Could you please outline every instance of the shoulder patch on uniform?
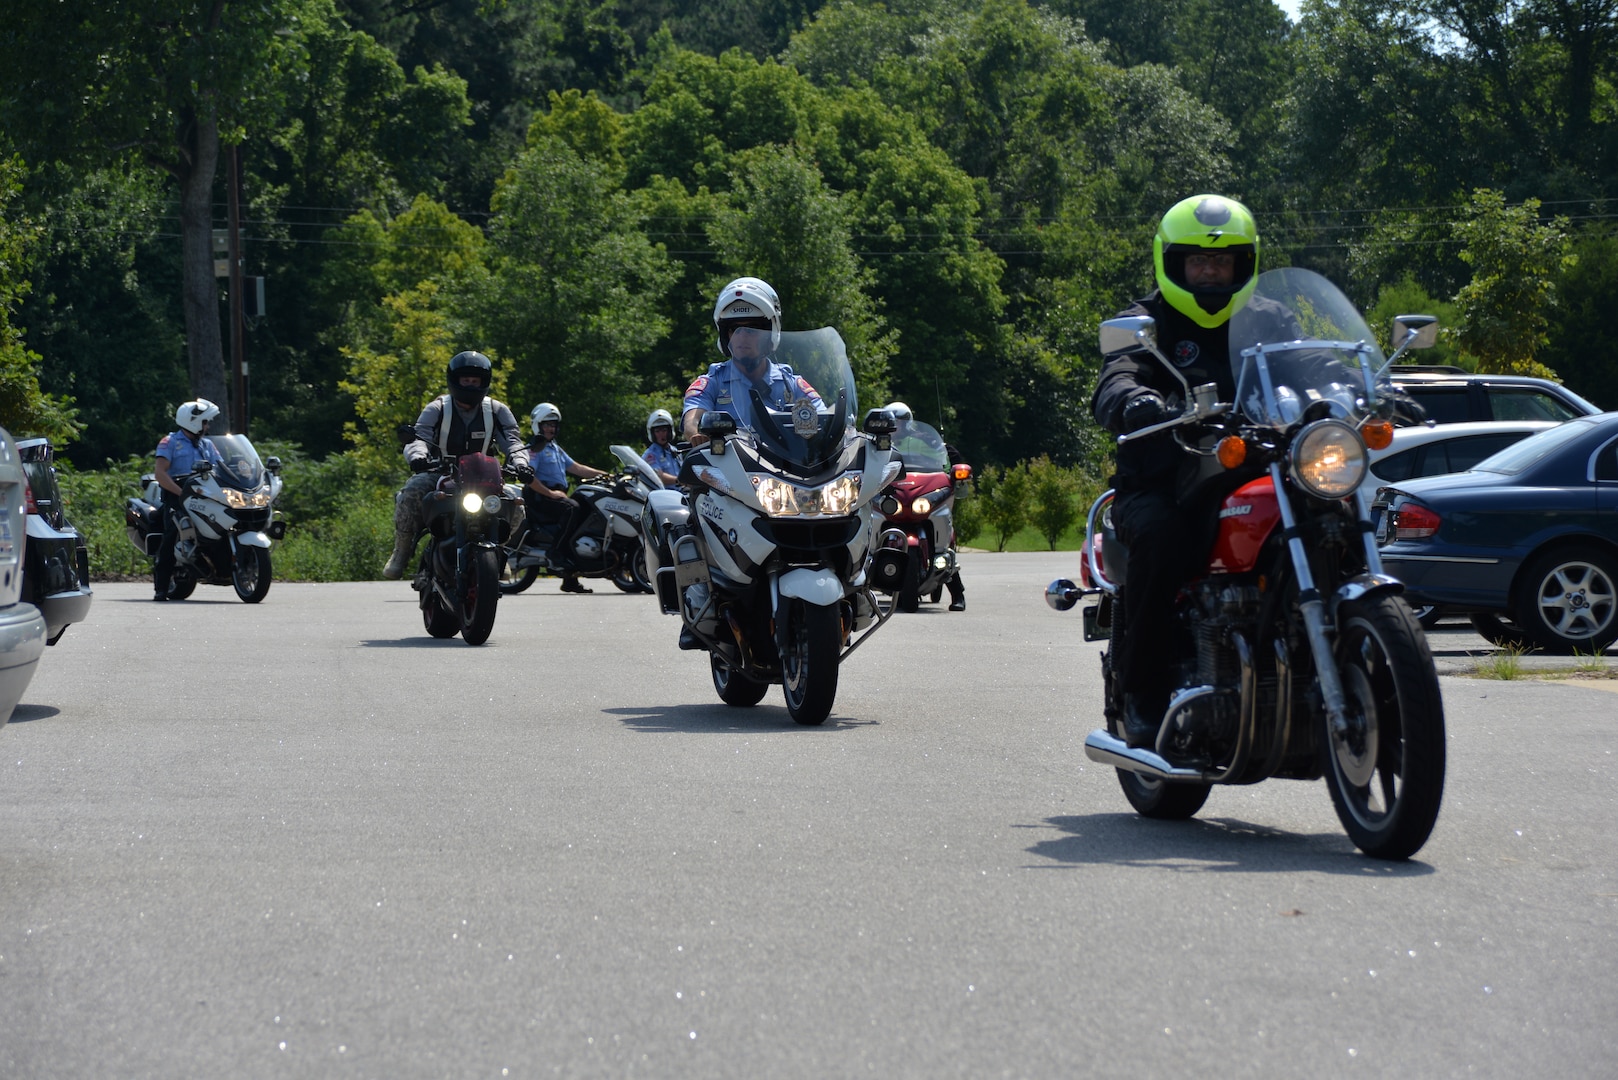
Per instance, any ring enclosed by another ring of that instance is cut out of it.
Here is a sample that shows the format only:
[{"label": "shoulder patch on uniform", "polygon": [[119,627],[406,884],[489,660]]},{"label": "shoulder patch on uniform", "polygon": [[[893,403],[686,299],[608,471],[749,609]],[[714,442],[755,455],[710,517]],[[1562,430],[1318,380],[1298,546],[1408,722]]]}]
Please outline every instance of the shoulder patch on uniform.
[{"label": "shoulder patch on uniform", "polygon": [[709,377],[706,373],[695,378],[688,387],[684,395],[688,397],[702,393],[708,385]]},{"label": "shoulder patch on uniform", "polygon": [[810,382],[803,376],[797,376],[796,378],[799,386],[806,394],[818,396],[818,393]]}]

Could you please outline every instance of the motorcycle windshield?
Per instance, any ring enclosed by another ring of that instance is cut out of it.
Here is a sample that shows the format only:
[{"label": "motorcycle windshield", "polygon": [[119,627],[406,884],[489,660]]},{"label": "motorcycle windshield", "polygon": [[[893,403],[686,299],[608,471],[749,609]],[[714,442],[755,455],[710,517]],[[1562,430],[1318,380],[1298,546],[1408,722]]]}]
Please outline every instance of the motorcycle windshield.
[{"label": "motorcycle windshield", "polygon": [[1385,357],[1361,315],[1336,286],[1316,272],[1295,268],[1281,268],[1260,274],[1253,298],[1230,322],[1230,355],[1238,367],[1236,403],[1244,417],[1254,425],[1284,431],[1303,421],[1334,417],[1354,422],[1391,406],[1393,387],[1383,369]]},{"label": "motorcycle windshield", "polygon": [[502,477],[499,463],[495,458],[479,453],[472,453],[458,457],[457,470],[459,478],[463,484],[484,487],[498,488],[502,486]]},{"label": "motorcycle windshield", "polygon": [[950,468],[947,454],[942,437],[934,428],[924,422],[913,419],[903,424],[893,437],[893,449],[902,459],[908,474],[948,472]]},{"label": "motorcycle windshield", "polygon": [[265,470],[257,453],[247,436],[238,434],[210,435],[210,440],[220,455],[221,463],[216,465],[214,475],[222,486],[247,491],[255,491],[266,483]]},{"label": "motorcycle windshield", "polygon": [[661,490],[664,486],[657,474],[643,458],[627,445],[613,444],[609,449],[623,464],[627,470],[635,474],[652,490]]},{"label": "motorcycle windshield", "polygon": [[839,456],[855,427],[857,393],[844,342],[834,328],[826,327],[810,331],[783,332],[774,357],[775,362],[790,367],[798,378],[810,384],[819,396],[819,403],[805,393],[789,407],[771,407],[756,390],[751,390],[755,445],[762,453],[775,458],[783,465],[806,469],[819,468]]}]

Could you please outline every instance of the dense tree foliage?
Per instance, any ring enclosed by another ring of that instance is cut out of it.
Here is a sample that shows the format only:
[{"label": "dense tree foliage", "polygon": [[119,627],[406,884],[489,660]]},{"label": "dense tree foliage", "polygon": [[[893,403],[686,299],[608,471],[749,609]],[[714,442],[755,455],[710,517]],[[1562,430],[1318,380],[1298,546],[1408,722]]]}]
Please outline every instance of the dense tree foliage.
[{"label": "dense tree foliage", "polygon": [[224,153],[241,154],[246,272],[267,278],[268,312],[247,322],[252,433],[296,443],[315,460],[349,450],[356,476],[386,473],[395,418],[419,408],[455,349],[488,351],[516,410],[547,399],[563,407],[570,450],[598,461],[609,441],[635,441],[651,407],[676,408],[685,383],[717,358],[709,315],[715,289],[737,273],[761,274],[781,290],[790,327],[836,324],[849,343],[866,405],[901,396],[981,465],[1096,462],[1103,450],[1086,413],[1097,322],[1150,288],[1149,237],[1163,208],[1199,189],[1243,197],[1259,214],[1267,264],[1304,263],[1337,278],[1376,318],[1419,303],[1456,317],[1446,359],[1522,369],[1541,363],[1602,405],[1618,406],[1618,365],[1600,327],[1614,285],[1614,208],[1618,203],[1618,0],[1307,0],[1295,25],[1269,0],[772,0],[261,0],[67,0],[18,7],[0,28],[0,155],[18,155],[0,265],[0,382],[32,385],[36,429],[77,437],[67,451],[84,467],[148,452],[180,399],[200,392],[226,404],[222,282],[214,277],[212,231],[225,227]]}]

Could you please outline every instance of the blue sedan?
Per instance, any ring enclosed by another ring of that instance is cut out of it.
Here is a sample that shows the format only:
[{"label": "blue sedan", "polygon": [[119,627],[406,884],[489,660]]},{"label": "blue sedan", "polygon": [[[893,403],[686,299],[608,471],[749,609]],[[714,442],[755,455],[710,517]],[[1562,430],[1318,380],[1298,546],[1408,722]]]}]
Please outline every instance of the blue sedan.
[{"label": "blue sedan", "polygon": [[1434,604],[1481,613],[1473,621],[1491,637],[1561,654],[1596,652],[1618,639],[1618,412],[1573,419],[1524,440],[1482,461],[1469,472],[1401,482],[1387,489],[1389,511],[1377,528],[1385,570],[1405,581],[1411,604]]}]

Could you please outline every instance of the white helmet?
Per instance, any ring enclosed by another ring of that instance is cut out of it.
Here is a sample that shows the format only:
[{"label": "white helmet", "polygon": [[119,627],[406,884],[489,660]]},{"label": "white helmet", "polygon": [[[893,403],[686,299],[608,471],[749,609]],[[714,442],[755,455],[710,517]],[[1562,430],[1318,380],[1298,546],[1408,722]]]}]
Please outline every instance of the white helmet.
[{"label": "white helmet", "polygon": [[895,401],[889,403],[885,408],[887,412],[891,413],[900,424],[907,423],[913,419],[913,412],[908,405],[901,401]]},{"label": "white helmet", "polygon": [[186,402],[179,406],[176,413],[176,421],[180,428],[193,434],[202,434],[205,425],[220,415],[220,409],[212,402],[203,397],[192,401]]},{"label": "white helmet", "polygon": [[646,424],[646,430],[648,442],[655,442],[653,432],[656,427],[667,426],[672,436],[674,425],[672,415],[666,410],[659,408],[649,414]]},{"label": "white helmet", "polygon": [[781,305],[776,291],[767,283],[755,277],[742,277],[732,281],[721,290],[714,305],[713,319],[718,335],[716,344],[722,354],[729,357],[727,323],[762,319],[768,321],[771,332],[770,352],[774,352],[779,343],[781,331]]},{"label": "white helmet", "polygon": [[540,432],[540,425],[547,421],[555,421],[559,423],[561,419],[560,412],[554,404],[547,402],[542,402],[534,407],[531,411],[531,432],[537,436]]}]

